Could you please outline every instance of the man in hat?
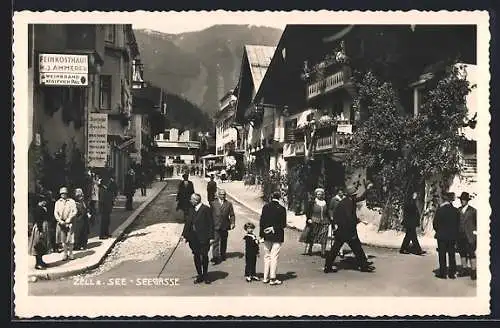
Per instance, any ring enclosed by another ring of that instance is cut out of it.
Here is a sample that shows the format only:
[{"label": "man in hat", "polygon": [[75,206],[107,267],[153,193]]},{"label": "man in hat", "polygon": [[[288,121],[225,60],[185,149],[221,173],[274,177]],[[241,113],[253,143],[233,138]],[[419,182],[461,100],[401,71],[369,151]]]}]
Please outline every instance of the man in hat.
[{"label": "man in hat", "polygon": [[413,192],[411,196],[406,198],[403,208],[403,219],[402,224],[405,229],[405,236],[401,245],[400,250],[400,254],[410,254],[410,242],[412,245],[413,250],[416,255],[424,255],[426,252],[422,250],[418,240],[416,229],[420,224],[420,212],[417,206],[416,201],[418,196],[417,192]]},{"label": "man in hat", "polygon": [[[459,198],[462,206],[459,208],[460,218],[459,234],[457,246],[460,255],[462,268],[458,275],[462,277],[470,275],[472,280],[476,280],[476,257],[475,253],[476,247],[476,230],[477,226],[476,217],[476,209],[468,204],[471,196],[466,192],[462,192]],[[471,266],[469,273],[467,269],[467,260],[469,260]]]},{"label": "man in hat", "polygon": [[109,173],[109,175],[103,179],[99,185],[100,189],[99,198],[99,205],[98,205],[100,213],[100,230],[99,239],[106,239],[111,236],[109,232],[110,218],[113,208],[117,192],[117,186],[114,180],[112,173]]},{"label": "man in hat", "polygon": [[362,248],[357,232],[357,223],[363,222],[357,217],[356,210],[356,203],[360,201],[364,200],[367,190],[371,188],[372,184],[371,183],[367,185],[365,192],[361,196],[357,196],[357,190],[353,185],[346,188],[347,196],[339,202],[334,212],[334,219],[333,223],[336,227],[334,243],[326,258],[324,269],[324,273],[335,272],[339,269],[333,265],[336,257],[344,243],[347,243],[355,255],[359,269],[363,272],[371,272],[375,270],[372,262],[368,261],[366,256]]},{"label": "man in hat", "polygon": [[191,197],[194,193],[194,186],[192,182],[188,180],[189,174],[185,172],[182,176],[184,180],[179,183],[177,195],[176,199],[178,204],[177,205],[177,210],[181,209],[184,213],[184,217],[186,218],[188,211],[192,206],[190,202]]},{"label": "man in hat", "polygon": [[210,203],[215,200],[217,191],[217,184],[214,180],[215,178],[214,174],[211,174],[210,176],[210,180],[207,184],[207,194],[208,202]]},{"label": "man in hat", "polygon": [[[455,249],[456,243],[458,236],[460,221],[460,215],[458,209],[454,207],[451,203],[455,197],[454,193],[446,192],[443,194],[444,202],[436,211],[433,222],[433,226],[435,231],[435,237],[437,240],[438,247],[439,269],[435,277],[442,279],[450,278],[451,279],[455,279],[456,270]],[[446,257],[448,256],[449,266],[447,267]]]},{"label": "man in hat", "polygon": [[73,225],[75,217],[77,214],[77,207],[75,201],[68,197],[68,188],[62,186],[59,191],[60,199],[56,201],[54,211],[54,216],[57,222],[57,232],[58,242],[62,243],[63,251],[63,261],[74,258],[73,257],[74,229]]}]

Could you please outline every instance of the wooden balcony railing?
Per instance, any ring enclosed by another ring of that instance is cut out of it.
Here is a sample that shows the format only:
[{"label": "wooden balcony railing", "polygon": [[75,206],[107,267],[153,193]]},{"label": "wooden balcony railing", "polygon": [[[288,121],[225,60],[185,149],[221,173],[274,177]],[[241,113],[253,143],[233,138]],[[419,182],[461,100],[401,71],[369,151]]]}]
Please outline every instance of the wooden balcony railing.
[{"label": "wooden balcony railing", "polygon": [[323,79],[308,85],[307,90],[307,98],[308,100],[320,95],[342,87],[345,83],[345,74],[343,70],[342,70],[330,75]]}]

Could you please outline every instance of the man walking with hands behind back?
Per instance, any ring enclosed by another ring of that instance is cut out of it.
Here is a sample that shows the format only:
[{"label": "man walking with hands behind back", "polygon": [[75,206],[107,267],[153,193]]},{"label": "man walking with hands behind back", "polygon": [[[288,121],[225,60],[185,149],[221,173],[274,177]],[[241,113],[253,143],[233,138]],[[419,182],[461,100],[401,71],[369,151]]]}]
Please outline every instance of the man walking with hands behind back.
[{"label": "man walking with hands behind back", "polygon": [[194,283],[197,284],[204,281],[208,285],[210,282],[207,275],[209,262],[208,255],[210,246],[213,242],[214,234],[214,229],[211,209],[207,206],[201,203],[201,196],[198,194],[192,194],[190,200],[193,208],[187,209],[187,213],[186,222],[182,234],[183,239],[188,242],[193,254],[195,267],[198,275]]},{"label": "man walking with hands behind back", "polygon": [[222,188],[218,193],[218,199],[215,199],[211,204],[212,212],[214,223],[214,242],[212,246],[212,261],[214,264],[218,264],[226,259],[226,255],[228,234],[228,230],[234,229],[235,225],[235,217],[233,205],[231,202],[226,199],[226,192]]},{"label": "man walking with hands behind back", "polygon": [[[445,192],[443,196],[445,201],[436,211],[434,218],[433,225],[438,246],[439,270],[435,277],[442,279],[450,278],[455,280],[456,268],[455,249],[459,231],[460,217],[459,210],[450,203],[455,197],[454,193]],[[446,257],[448,256],[449,266],[447,267]]]},{"label": "man walking with hands behind back", "polygon": [[284,241],[284,229],[286,226],[286,209],[279,202],[280,196],[281,196],[279,192],[274,192],[269,203],[265,204],[262,210],[259,229],[260,237],[264,239],[264,249],[265,253],[264,258],[264,277],[263,282],[272,285],[279,285],[282,283],[276,276],[279,254],[281,246]]}]

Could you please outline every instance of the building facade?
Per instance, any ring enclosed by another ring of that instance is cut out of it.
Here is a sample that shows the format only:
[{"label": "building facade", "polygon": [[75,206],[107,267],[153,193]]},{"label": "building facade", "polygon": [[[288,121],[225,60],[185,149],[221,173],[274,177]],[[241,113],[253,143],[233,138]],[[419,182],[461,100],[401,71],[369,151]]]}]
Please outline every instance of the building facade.
[{"label": "building facade", "polygon": [[171,128],[155,136],[155,142],[157,146],[157,153],[159,165],[170,166],[194,165],[197,161],[197,154],[200,148],[200,141],[194,139],[196,138],[191,131],[179,131],[179,129]]},{"label": "building facade", "polygon": [[35,24],[28,27],[29,52],[28,57],[28,90],[29,104],[28,109],[30,141],[30,152],[34,154],[37,148],[47,156],[58,159],[50,162],[44,161],[43,167],[36,167],[35,158],[30,158],[29,169],[29,191],[34,192],[37,179],[46,188],[55,191],[62,185],[71,183],[75,175],[81,176],[85,166],[86,142],[86,116],[88,111],[98,106],[99,78],[105,56],[104,43],[104,29],[103,25],[61,24]]},{"label": "building facade", "polygon": [[124,184],[124,176],[133,163],[130,154],[137,153],[136,145],[134,143],[134,127],[132,121],[132,86],[133,62],[139,54],[137,43],[132,28],[130,24],[110,24],[104,26],[105,57],[99,80],[99,112],[108,114],[108,166],[113,169],[118,186],[122,191]]}]

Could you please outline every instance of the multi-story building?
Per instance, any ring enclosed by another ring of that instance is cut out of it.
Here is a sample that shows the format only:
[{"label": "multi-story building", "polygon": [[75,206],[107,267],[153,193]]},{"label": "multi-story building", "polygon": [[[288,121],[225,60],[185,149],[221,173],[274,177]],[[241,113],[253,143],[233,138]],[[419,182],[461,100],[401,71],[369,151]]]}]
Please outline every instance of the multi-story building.
[{"label": "multi-story building", "polygon": [[255,98],[259,90],[276,48],[267,46],[246,45],[244,49],[238,84],[238,89],[235,118],[235,122],[243,126],[242,133],[242,147],[246,153],[244,160],[246,167],[253,167],[254,174],[262,175],[269,170],[270,154],[269,148],[271,144],[263,140],[272,140],[272,123],[262,119],[264,98]]},{"label": "multi-story building", "polygon": [[225,94],[223,98],[220,101],[220,110],[215,114],[216,128],[216,155],[225,154],[230,147],[235,148],[238,144],[238,131],[234,125],[234,119],[236,102],[237,98],[234,94],[237,94],[237,89],[235,90],[231,90]]},{"label": "multi-story building", "polygon": [[[270,158],[275,157],[270,163],[270,169],[286,168],[288,172],[303,163],[306,156],[310,159],[311,173],[318,176],[310,180],[312,184],[320,183],[329,189],[345,184],[351,179],[364,178],[366,172],[346,172],[345,154],[350,142],[350,137],[366,113],[358,113],[352,105],[357,91],[352,79],[354,70],[372,68],[390,77],[392,70],[398,70],[399,80],[392,81],[401,96],[403,107],[413,111],[413,89],[407,86],[421,74],[425,67],[458,54],[468,62],[475,62],[475,32],[472,26],[409,26],[325,25],[288,25],[282,35],[266,74],[255,97],[255,103],[264,102],[263,109],[254,111],[257,115],[250,116],[256,126],[262,126],[267,116],[269,122],[274,122],[273,145]],[[269,138],[262,132],[260,140],[252,140],[251,145],[258,149],[269,143]],[[380,61],[385,53],[386,67],[381,69]],[[433,39],[432,48],[427,45],[429,39]],[[282,156],[287,165],[280,165]],[[315,130],[315,138],[310,137]],[[321,177],[327,181],[317,181]],[[308,189],[315,189],[311,184]]]},{"label": "multi-story building", "polygon": [[196,136],[193,135],[192,131],[188,130],[182,132],[175,128],[170,128],[159,134],[154,138],[157,147],[159,162],[166,166],[177,165],[196,164],[196,156],[200,147],[200,141],[193,140]]},{"label": "multi-story building", "polygon": [[104,25],[104,43],[105,47],[104,62],[99,79],[99,99],[98,106],[99,112],[108,114],[108,166],[113,168],[119,188],[123,189],[124,176],[132,163],[129,153],[136,153],[131,127],[132,109],[132,84],[133,62],[139,54],[138,47],[131,24]]},{"label": "multi-story building", "polygon": [[[64,24],[35,24],[28,27],[29,52],[28,57],[28,104],[30,141],[31,145],[30,150],[43,144],[48,156],[61,155],[63,150],[67,155],[67,160],[71,168],[80,167],[85,168],[85,160],[81,159],[82,163],[76,164],[78,154],[86,154],[86,115],[89,110],[98,107],[99,99],[99,80],[105,57],[104,43],[105,35],[104,27],[100,25]],[[41,183],[46,187],[55,191],[63,184],[68,183],[68,174],[82,174],[69,171],[65,168],[65,163],[45,163],[45,168],[35,168],[35,159],[31,158],[29,165],[29,190],[34,192],[35,180],[44,179]],[[55,174],[50,174],[47,170],[53,170]],[[44,174],[35,171],[45,170]]]}]

